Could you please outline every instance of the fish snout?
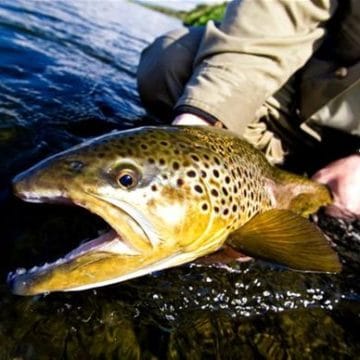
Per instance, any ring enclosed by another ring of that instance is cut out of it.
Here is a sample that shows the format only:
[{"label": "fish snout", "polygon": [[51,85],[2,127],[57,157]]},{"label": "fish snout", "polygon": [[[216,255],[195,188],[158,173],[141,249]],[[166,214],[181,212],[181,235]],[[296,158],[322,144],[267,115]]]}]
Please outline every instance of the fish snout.
[{"label": "fish snout", "polygon": [[46,168],[35,166],[15,176],[12,181],[12,188],[16,197],[28,202],[58,202],[60,199],[62,203],[66,198],[64,188],[56,179],[56,174],[52,175],[47,173]]},{"label": "fish snout", "polygon": [[14,177],[12,180],[12,185],[13,193],[19,198],[23,200],[27,200],[27,196],[31,191],[31,184],[29,180],[30,180],[26,173],[28,172],[22,172]]}]

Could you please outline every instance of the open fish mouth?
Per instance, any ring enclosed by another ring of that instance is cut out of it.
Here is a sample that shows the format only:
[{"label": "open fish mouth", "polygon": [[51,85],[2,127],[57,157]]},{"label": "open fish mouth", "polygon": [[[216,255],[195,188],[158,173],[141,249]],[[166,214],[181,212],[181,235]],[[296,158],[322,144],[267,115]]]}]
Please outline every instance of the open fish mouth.
[{"label": "open fish mouth", "polygon": [[49,195],[43,198],[35,194],[17,193],[19,197],[28,202],[44,203],[52,202],[71,203],[88,209],[101,217],[110,225],[111,229],[94,239],[87,241],[57,260],[40,266],[35,266],[28,270],[20,268],[8,274],[7,281],[13,293],[20,295],[32,295],[56,291],[77,291],[107,285],[142,275],[150,271],[141,268],[141,264],[146,268],[153,247],[148,236],[139,222],[127,212],[94,196],[88,195],[77,201],[73,201],[59,193],[53,197]]},{"label": "open fish mouth", "polygon": [[[113,230],[107,232],[92,240],[85,242],[62,257],[53,262],[44,264],[40,266],[35,266],[27,270],[24,268],[19,268],[8,274],[7,281],[14,293],[20,295],[30,295],[34,294],[32,288],[43,278],[47,277],[54,270],[60,271],[61,269],[69,266],[71,267],[73,263],[78,263],[80,267],[82,262],[84,265],[92,259],[94,260],[92,255],[101,253],[122,254],[128,253],[130,255],[132,251],[121,239],[119,235]],[[81,286],[76,287],[60,289],[58,290],[69,291],[81,290]],[[88,287],[94,287],[94,284],[89,284],[88,286],[84,285],[84,290]],[[53,289],[44,289],[42,292],[47,292]],[[84,261],[83,257],[87,257],[87,261]]]}]

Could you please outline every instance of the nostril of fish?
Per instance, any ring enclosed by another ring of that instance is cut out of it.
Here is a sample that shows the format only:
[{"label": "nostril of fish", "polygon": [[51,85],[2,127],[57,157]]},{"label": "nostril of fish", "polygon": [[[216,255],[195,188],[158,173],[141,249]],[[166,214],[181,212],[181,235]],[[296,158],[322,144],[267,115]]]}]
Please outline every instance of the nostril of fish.
[{"label": "nostril of fish", "polygon": [[85,165],[82,161],[75,160],[70,162],[69,161],[69,166],[71,170],[77,171],[81,171]]}]

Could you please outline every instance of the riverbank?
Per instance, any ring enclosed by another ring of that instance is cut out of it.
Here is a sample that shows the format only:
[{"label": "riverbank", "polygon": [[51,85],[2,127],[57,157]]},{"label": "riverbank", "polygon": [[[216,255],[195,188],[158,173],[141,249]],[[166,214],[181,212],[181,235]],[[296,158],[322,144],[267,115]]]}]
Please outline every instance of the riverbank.
[{"label": "riverbank", "polygon": [[193,9],[189,11],[179,10],[175,8],[158,5],[136,0],[131,0],[131,1],[141,5],[152,10],[171,16],[175,17],[181,20],[185,26],[195,26],[204,25],[210,20],[219,21],[223,18],[225,11],[227,3],[225,2],[218,4],[211,5],[205,4],[198,5]]}]

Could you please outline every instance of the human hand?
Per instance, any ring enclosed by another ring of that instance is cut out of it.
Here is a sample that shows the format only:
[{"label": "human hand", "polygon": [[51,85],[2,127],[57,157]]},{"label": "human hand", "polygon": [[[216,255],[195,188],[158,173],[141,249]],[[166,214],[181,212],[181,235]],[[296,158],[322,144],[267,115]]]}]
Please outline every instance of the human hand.
[{"label": "human hand", "polygon": [[202,118],[196,115],[189,113],[183,113],[177,116],[176,116],[172,123],[172,125],[201,125],[210,126],[211,124]]},{"label": "human hand", "polygon": [[326,208],[326,213],[332,216],[341,218],[352,219],[360,219],[360,154],[354,154],[331,163],[313,175],[313,180],[328,185],[332,193],[334,201],[333,204]]}]

